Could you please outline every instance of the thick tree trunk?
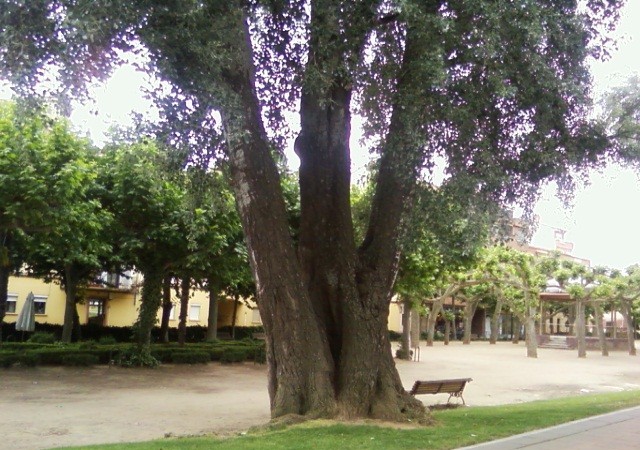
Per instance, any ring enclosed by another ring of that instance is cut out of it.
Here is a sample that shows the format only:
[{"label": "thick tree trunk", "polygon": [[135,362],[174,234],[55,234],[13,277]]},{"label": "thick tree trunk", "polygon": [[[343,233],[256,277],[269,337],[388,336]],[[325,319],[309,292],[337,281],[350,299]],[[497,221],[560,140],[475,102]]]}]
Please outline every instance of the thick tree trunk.
[{"label": "thick tree trunk", "polygon": [[621,304],[621,311],[624,317],[626,323],[627,329],[628,351],[630,356],[635,356],[637,353],[635,345],[635,334],[634,323],[630,303],[622,299]]},{"label": "thick tree trunk", "polygon": [[171,299],[171,284],[172,276],[168,274],[163,278],[162,291],[162,311],[160,331],[160,341],[163,343],[169,343],[169,324],[171,313],[173,306]]},{"label": "thick tree trunk", "polygon": [[442,305],[440,301],[434,301],[431,306],[427,320],[427,346],[433,346],[435,334],[435,328],[437,321],[438,315],[442,309]]},{"label": "thick tree trunk", "polygon": [[161,268],[150,265],[143,268],[143,282],[141,302],[138,319],[135,326],[136,334],[136,339],[139,351],[148,353],[150,349],[151,337],[151,332],[156,322],[156,316],[162,300],[162,290],[163,276]]},{"label": "thick tree trunk", "polygon": [[490,325],[491,329],[490,336],[490,344],[496,344],[498,339],[499,331],[499,320],[501,316],[502,308],[502,301],[498,300],[495,307],[491,318]]},{"label": "thick tree trunk", "polygon": [[585,323],[585,315],[584,302],[581,300],[576,300],[575,307],[576,318],[575,323],[576,336],[578,349],[578,358],[586,358],[586,342],[585,338],[586,334]]},{"label": "thick tree trunk", "polygon": [[191,280],[189,276],[185,276],[181,279],[180,300],[180,311],[179,315],[178,338],[178,342],[182,347],[186,342],[187,321],[188,311],[188,307],[190,294],[190,290]]},{"label": "thick tree trunk", "polygon": [[401,345],[397,356],[399,359],[410,360],[411,358],[410,352],[411,352],[410,334],[411,328],[411,300],[403,300],[402,323]]},{"label": "thick tree trunk", "polygon": [[595,313],[595,318],[597,330],[602,356],[609,356],[608,347],[607,342],[606,335],[603,324],[603,313],[601,304],[597,301],[593,301],[593,305]]},{"label": "thick tree trunk", "polygon": [[[411,113],[400,109],[392,115],[390,129],[395,138],[388,140],[382,156],[369,226],[364,243],[357,249],[354,240],[350,206],[350,170],[349,151],[351,80],[341,80],[340,66],[346,62],[341,47],[330,44],[334,37],[329,28],[339,24],[331,10],[320,11],[328,5],[318,2],[312,4],[311,21],[323,23],[323,27],[312,26],[309,73],[329,73],[329,81],[319,78],[301,91],[301,132],[294,146],[300,158],[301,220],[297,252],[291,238],[276,166],[271,156],[261,120],[261,113],[254,89],[254,71],[248,27],[244,28],[244,47],[238,48],[245,60],[243,67],[228,77],[237,108],[227,108],[223,115],[233,187],[246,237],[250,260],[258,294],[257,299],[265,330],[272,417],[290,414],[321,416],[367,417],[397,419],[410,413],[424,414],[423,405],[405,392],[394,364],[387,328],[391,291],[397,271],[400,226],[417,165],[407,155],[418,160],[420,153],[407,150],[416,143],[396,138],[405,135]],[[367,26],[375,13],[373,9],[366,9],[356,16],[364,27],[354,27],[350,32],[361,33],[360,42],[364,44]],[[410,85],[406,80],[398,84],[398,92]],[[360,55],[360,47],[356,45],[354,56]]]},{"label": "thick tree trunk", "polygon": [[67,264],[65,267],[65,307],[63,323],[63,327],[61,341],[65,343],[70,343],[72,339],[75,312],[74,311],[76,307],[76,297],[78,281],[79,278],[77,269],[74,264]]},{"label": "thick tree trunk", "polygon": [[[209,310],[207,323],[207,327],[206,340],[211,341],[217,339],[218,315],[218,305],[219,307],[218,294],[219,290],[215,286],[209,277],[208,286],[209,306]],[[235,304],[234,307],[235,310]]]}]

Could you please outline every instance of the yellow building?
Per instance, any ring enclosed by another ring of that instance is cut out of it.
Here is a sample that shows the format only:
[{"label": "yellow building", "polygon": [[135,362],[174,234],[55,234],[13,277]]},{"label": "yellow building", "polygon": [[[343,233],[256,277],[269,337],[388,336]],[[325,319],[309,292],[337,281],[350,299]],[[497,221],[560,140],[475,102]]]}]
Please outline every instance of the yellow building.
[{"label": "yellow building", "polygon": [[[123,284],[118,288],[95,285],[86,289],[84,293],[84,301],[76,306],[81,324],[94,323],[105,326],[130,326],[137,320],[140,303],[140,292],[136,287],[138,283]],[[33,293],[35,297],[36,323],[62,324],[64,320],[65,292],[58,284],[45,282],[41,279],[24,276],[10,277],[8,289],[7,310],[4,321],[9,324],[15,322],[29,292]],[[189,302],[187,322],[188,326],[207,326],[209,310],[209,299],[207,292],[195,290]],[[260,315],[255,305],[248,306],[239,301],[236,312],[236,326],[254,326],[261,325]],[[232,324],[234,304],[232,298],[218,302],[218,327],[228,326]],[[175,305],[171,312],[170,327],[177,327],[178,321],[179,299],[174,295],[172,301]],[[159,322],[161,313],[159,310],[158,317]]]},{"label": "yellow building", "polygon": [[[132,282],[123,284],[118,288],[94,285],[84,291],[84,301],[76,306],[81,324],[94,323],[104,326],[130,326],[137,320],[140,303],[140,293],[136,287],[141,280],[133,280]],[[42,279],[25,276],[13,276],[9,281],[7,312],[4,319],[5,323],[14,323],[30,291],[35,295],[36,319],[37,323],[63,324],[64,319],[65,291],[57,283],[46,283]],[[208,293],[201,290],[195,290],[189,302],[187,318],[187,326],[207,326],[209,307]],[[258,326],[262,324],[259,312],[255,304],[238,302],[236,313],[236,326]],[[218,303],[218,327],[231,326],[233,319],[234,301],[229,298]],[[387,327],[392,331],[401,332],[401,305],[395,301],[391,302]],[[178,327],[179,300],[174,294],[172,301],[174,305],[170,318],[170,327]],[[162,316],[159,310],[158,323]]]}]

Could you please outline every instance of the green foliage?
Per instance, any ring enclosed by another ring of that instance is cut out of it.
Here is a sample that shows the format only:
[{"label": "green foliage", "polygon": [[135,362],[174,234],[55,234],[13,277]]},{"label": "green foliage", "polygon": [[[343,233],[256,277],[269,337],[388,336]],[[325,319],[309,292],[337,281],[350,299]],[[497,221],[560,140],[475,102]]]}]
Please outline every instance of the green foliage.
[{"label": "green foliage", "polygon": [[12,352],[0,351],[0,367],[5,368],[9,368],[18,362],[18,355]]},{"label": "green foliage", "polygon": [[51,333],[41,332],[34,332],[30,338],[29,337],[28,342],[32,343],[43,344],[51,344],[55,342],[55,335]]},{"label": "green foliage", "polygon": [[116,344],[117,342],[117,340],[112,336],[109,335],[105,336],[99,337],[98,344],[103,345],[109,345]]},{"label": "green foliage", "polygon": [[245,348],[228,348],[224,350],[221,356],[220,361],[224,363],[228,363],[243,362],[247,360],[249,356],[249,350]]},{"label": "green foliage", "polygon": [[192,351],[174,351],[171,355],[171,361],[175,364],[205,364],[211,361],[210,353],[204,351],[194,350]]},{"label": "green foliage", "polygon": [[136,347],[131,347],[120,352],[115,361],[117,365],[124,367],[145,367],[154,368],[159,365],[159,361],[145,348],[141,349]]},{"label": "green foliage", "polygon": [[95,355],[87,353],[77,353],[73,354],[67,354],[62,357],[61,362],[63,366],[68,366],[85,367],[94,365],[99,362],[99,358]]}]

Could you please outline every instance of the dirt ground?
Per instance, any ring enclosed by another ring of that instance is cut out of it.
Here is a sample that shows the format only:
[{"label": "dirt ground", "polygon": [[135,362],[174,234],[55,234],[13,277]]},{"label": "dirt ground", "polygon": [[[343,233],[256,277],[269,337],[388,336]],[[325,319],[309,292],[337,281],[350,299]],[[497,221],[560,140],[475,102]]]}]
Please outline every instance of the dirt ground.
[{"label": "dirt ground", "polygon": [[[209,433],[227,434],[240,431],[269,421],[269,400],[266,387],[266,367],[254,364],[226,365],[212,363],[205,366],[163,366],[155,370],[97,367],[88,369],[48,368],[0,370],[0,449],[45,449],[58,446],[148,440],[171,434],[176,436]],[[640,359],[618,351],[605,358],[592,351],[586,359],[578,359],[575,351],[540,349],[538,359],[528,359],[523,344],[500,343],[491,347],[487,342],[475,342],[467,347],[455,342],[448,346],[438,343],[433,347],[421,346],[421,362],[398,361],[398,366],[405,388],[409,389],[416,379],[428,379],[470,377],[474,379],[467,387],[464,396],[469,406],[514,403],[595,392],[607,392],[640,389]],[[447,402],[447,394],[420,398],[428,405]]]}]

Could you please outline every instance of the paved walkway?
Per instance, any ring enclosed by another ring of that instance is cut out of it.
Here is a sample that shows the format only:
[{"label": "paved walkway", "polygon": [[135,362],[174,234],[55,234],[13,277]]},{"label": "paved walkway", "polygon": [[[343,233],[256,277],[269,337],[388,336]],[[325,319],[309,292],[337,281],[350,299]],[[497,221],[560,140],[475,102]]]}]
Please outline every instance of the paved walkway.
[{"label": "paved walkway", "polygon": [[538,450],[576,449],[587,450],[592,449],[623,450],[636,449],[640,448],[640,407],[636,407],[576,421],[511,437],[464,448],[466,450],[513,450],[517,449]]}]

